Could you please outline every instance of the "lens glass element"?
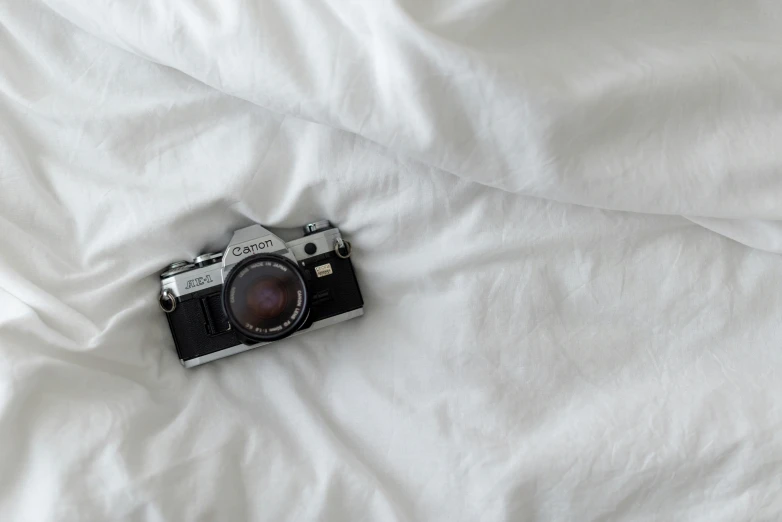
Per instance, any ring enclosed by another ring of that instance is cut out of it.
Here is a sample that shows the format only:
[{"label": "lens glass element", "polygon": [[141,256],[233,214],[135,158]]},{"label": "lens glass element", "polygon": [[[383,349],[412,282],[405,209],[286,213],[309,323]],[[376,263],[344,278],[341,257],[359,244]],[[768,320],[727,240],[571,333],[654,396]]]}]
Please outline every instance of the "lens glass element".
[{"label": "lens glass element", "polygon": [[236,265],[230,272],[223,288],[223,302],[227,316],[233,327],[253,342],[262,342],[280,339],[296,331],[304,320],[308,311],[309,299],[305,282],[297,266],[291,261],[281,256],[265,254],[248,257]]},{"label": "lens glass element", "polygon": [[288,293],[282,281],[276,277],[269,276],[259,278],[252,283],[246,294],[246,304],[250,312],[255,316],[264,319],[273,319],[279,316],[285,309],[288,299]]}]

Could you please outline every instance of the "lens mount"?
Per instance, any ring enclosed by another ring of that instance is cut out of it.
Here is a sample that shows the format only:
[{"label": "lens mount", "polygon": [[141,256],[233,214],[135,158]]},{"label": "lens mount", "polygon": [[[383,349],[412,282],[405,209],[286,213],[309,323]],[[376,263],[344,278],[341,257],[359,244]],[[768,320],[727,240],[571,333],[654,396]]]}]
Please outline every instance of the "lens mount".
[{"label": "lens mount", "polygon": [[303,324],[309,313],[310,297],[304,277],[296,264],[287,258],[273,254],[258,254],[244,259],[234,266],[224,283],[222,293],[222,303],[229,322],[240,340],[247,345],[278,340],[288,336],[297,331]]}]

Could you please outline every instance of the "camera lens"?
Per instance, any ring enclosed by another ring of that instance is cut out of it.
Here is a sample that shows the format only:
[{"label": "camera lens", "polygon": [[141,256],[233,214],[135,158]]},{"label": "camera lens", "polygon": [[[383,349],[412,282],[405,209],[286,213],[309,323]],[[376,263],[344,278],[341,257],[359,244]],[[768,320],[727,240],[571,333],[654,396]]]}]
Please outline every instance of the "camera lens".
[{"label": "camera lens", "polygon": [[281,339],[295,332],[303,324],[309,310],[309,296],[304,279],[296,264],[284,257],[271,254],[261,254],[246,258],[240,262],[231,270],[223,287],[223,305],[230,323],[243,342],[251,344]]},{"label": "camera lens", "polygon": [[288,300],[287,296],[287,292],[282,282],[275,277],[263,277],[253,282],[246,294],[246,302],[247,306],[255,316],[264,319],[272,319],[280,316],[286,306]]}]

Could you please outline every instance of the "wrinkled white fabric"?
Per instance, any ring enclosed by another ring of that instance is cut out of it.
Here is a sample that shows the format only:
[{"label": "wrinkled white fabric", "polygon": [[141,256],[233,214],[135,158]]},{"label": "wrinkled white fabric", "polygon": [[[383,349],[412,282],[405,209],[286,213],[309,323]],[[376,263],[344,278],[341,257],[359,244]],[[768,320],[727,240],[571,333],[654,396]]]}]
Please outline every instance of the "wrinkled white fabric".
[{"label": "wrinkled white fabric", "polygon": [[[183,0],[7,2],[0,4],[0,470],[0,520],[776,520],[782,512],[781,292],[782,96],[782,6],[776,2],[502,1],[413,2]],[[288,228],[325,216],[352,239],[367,316],[188,371],[179,366],[165,319],[157,307],[158,273],[168,262],[224,246],[232,231],[253,221]]]}]

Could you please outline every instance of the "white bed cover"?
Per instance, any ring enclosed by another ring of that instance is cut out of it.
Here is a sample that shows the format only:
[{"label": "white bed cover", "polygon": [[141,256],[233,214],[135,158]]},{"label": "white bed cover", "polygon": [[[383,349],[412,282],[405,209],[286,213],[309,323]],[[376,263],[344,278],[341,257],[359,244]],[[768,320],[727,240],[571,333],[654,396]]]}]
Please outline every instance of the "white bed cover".
[{"label": "white bed cover", "polygon": [[[0,7],[0,521],[477,520],[779,520],[782,516],[782,259],[782,4],[775,0],[557,0],[355,1],[303,0],[4,0]],[[349,235],[366,303],[366,317],[191,370],[181,368],[156,298],[162,266],[224,245],[233,229],[253,222],[291,228],[325,216]]]}]

